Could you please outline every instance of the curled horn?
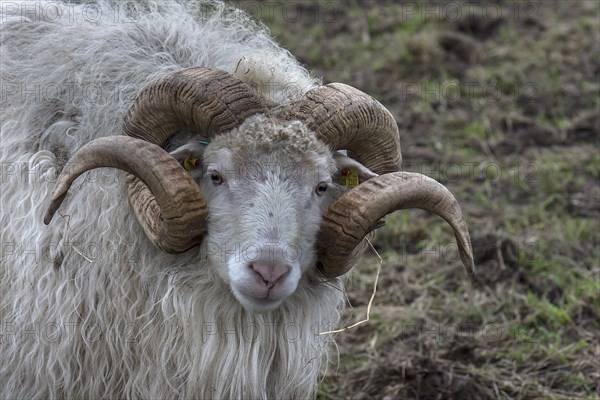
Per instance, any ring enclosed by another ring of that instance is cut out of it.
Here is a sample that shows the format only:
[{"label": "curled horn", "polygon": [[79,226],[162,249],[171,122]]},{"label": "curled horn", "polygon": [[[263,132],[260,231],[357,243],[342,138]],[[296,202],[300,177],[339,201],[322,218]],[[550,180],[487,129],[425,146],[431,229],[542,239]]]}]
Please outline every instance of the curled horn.
[{"label": "curled horn", "polygon": [[139,223],[148,237],[157,247],[172,253],[182,252],[200,243],[205,232],[208,211],[205,199],[198,187],[185,171],[163,148],[170,137],[179,131],[192,131],[210,137],[234,128],[249,116],[266,111],[263,103],[249,86],[226,72],[204,68],[193,68],[171,73],[155,79],[141,90],[125,117],[123,129],[126,136],[96,139],[80,149],[66,165],[58,179],[44,223],[48,224],[63,200],[72,182],[85,171],[100,167],[112,167],[124,170],[130,174],[127,178],[129,199]]},{"label": "curled horn", "polygon": [[319,268],[325,277],[334,277],[347,273],[362,253],[360,244],[368,233],[374,230],[378,221],[388,214],[401,209],[420,208],[436,213],[450,224],[454,231],[461,259],[469,274],[474,274],[474,265],[470,240],[468,230],[458,203],[452,194],[440,183],[422,174],[405,172],[394,172],[374,177],[341,196],[324,213],[319,235]]},{"label": "curled horn", "polygon": [[457,201],[443,185],[422,174],[400,172],[401,154],[398,128],[393,116],[376,100],[362,92],[344,84],[334,83],[308,91],[304,97],[293,102],[280,112],[283,119],[302,119],[332,150],[345,149],[363,165],[380,175],[365,182],[340,197],[324,213],[320,228],[318,242],[318,268],[326,278],[333,278],[349,271],[365,249],[363,238],[375,229],[379,220],[386,215],[399,209],[420,208],[434,212],[446,220],[454,230],[462,262],[469,273],[473,273],[474,267],[471,244],[466,224]]},{"label": "curled horn", "polygon": [[388,110],[370,96],[350,86],[340,83],[332,83],[309,91],[300,99],[291,103],[280,111],[280,117],[287,120],[297,119],[302,121],[324,142],[333,150],[342,149],[348,150],[353,157],[377,174],[383,174],[400,170],[401,156],[399,136],[396,122]]}]

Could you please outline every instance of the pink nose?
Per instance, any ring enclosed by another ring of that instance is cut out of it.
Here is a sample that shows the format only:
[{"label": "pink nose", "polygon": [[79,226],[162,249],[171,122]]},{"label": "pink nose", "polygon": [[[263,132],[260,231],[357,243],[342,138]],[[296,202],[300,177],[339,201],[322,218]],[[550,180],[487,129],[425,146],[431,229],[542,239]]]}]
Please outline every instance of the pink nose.
[{"label": "pink nose", "polygon": [[273,288],[278,281],[282,280],[287,273],[291,270],[290,266],[283,264],[274,264],[276,265],[260,262],[255,262],[251,264],[252,270],[258,275],[265,285],[269,288]]}]

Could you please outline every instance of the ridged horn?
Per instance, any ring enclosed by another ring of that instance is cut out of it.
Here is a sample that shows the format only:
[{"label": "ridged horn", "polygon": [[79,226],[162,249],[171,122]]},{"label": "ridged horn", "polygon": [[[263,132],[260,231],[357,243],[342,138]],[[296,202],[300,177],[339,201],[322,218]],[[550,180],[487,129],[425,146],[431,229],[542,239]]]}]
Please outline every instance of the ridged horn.
[{"label": "ridged horn", "polygon": [[133,175],[151,191],[155,204],[144,204],[148,207],[144,214],[152,217],[142,227],[151,241],[164,250],[185,249],[197,244],[204,232],[197,229],[197,221],[204,221],[208,215],[207,207],[199,187],[187,173],[181,174],[182,169],[178,162],[160,147],[142,140],[123,136],[113,136],[96,139],[84,146],[68,161],[59,177],[51,199],[51,203],[44,218],[44,223],[48,225],[64,199],[73,181],[84,172],[92,169],[106,167],[120,169]]},{"label": "ridged horn", "polygon": [[327,85],[318,87],[309,91],[301,98],[284,107],[278,114],[280,118],[288,120],[297,119],[303,121],[317,136],[333,150],[346,149],[352,157],[377,174],[383,174],[400,170],[401,158],[399,135],[396,121],[386,108],[372,97],[357,89],[341,83],[332,83]]},{"label": "ridged horn", "polygon": [[249,116],[265,111],[265,106],[250,86],[225,71],[205,68],[191,68],[170,73],[157,78],[141,90],[124,118],[123,131],[127,135],[145,140],[163,147],[172,135],[181,131],[200,133],[209,138],[237,127]]},{"label": "ridged horn", "polygon": [[436,213],[449,223],[453,229],[461,259],[469,274],[474,274],[474,263],[468,229],[457,201],[451,193],[440,183],[422,174],[403,172],[396,172],[375,177],[361,184],[357,187],[341,196],[324,212],[318,239],[318,267],[324,276],[328,278],[339,276],[347,272],[361,255],[364,246],[359,246],[367,234],[371,232],[382,217],[397,210],[411,208],[420,208]]}]

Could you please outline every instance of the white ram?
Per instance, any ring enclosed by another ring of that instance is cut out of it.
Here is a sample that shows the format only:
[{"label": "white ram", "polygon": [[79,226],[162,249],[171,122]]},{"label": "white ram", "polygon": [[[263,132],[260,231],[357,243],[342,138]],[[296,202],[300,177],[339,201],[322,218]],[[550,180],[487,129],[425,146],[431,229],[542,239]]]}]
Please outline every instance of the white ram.
[{"label": "white ram", "polygon": [[[469,235],[455,200],[442,186],[424,176],[399,172],[400,151],[397,127],[391,115],[374,99],[344,84],[319,86],[288,52],[275,45],[265,31],[240,12],[216,2],[165,3],[72,3],[2,2],[0,49],[2,94],[0,155],[2,159],[0,305],[0,398],[312,398],[331,337],[314,333],[336,327],[344,304],[341,278],[363,252],[363,239],[384,215],[399,208],[418,207],[433,210],[454,227],[464,263],[471,267]],[[356,170],[364,183],[332,201],[340,167]],[[81,173],[97,167],[118,167],[93,170],[70,186]],[[334,150],[347,150],[350,157]]]}]

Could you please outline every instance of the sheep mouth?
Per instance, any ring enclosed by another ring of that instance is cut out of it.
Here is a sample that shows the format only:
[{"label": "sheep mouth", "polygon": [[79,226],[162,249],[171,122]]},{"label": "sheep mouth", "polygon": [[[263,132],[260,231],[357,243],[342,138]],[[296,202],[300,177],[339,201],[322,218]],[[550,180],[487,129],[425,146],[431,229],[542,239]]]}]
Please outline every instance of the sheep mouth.
[{"label": "sheep mouth", "polygon": [[283,302],[287,296],[280,298],[271,298],[270,294],[265,297],[255,297],[240,293],[240,294],[236,296],[244,308],[254,312],[269,311],[278,308]]},{"label": "sheep mouth", "polygon": [[249,287],[245,285],[242,285],[238,287],[234,286],[233,289],[233,293],[239,302],[247,309],[254,311],[267,311],[275,309],[283,303],[294,291],[289,287],[285,287],[277,285],[273,288],[266,288],[261,289]]}]

